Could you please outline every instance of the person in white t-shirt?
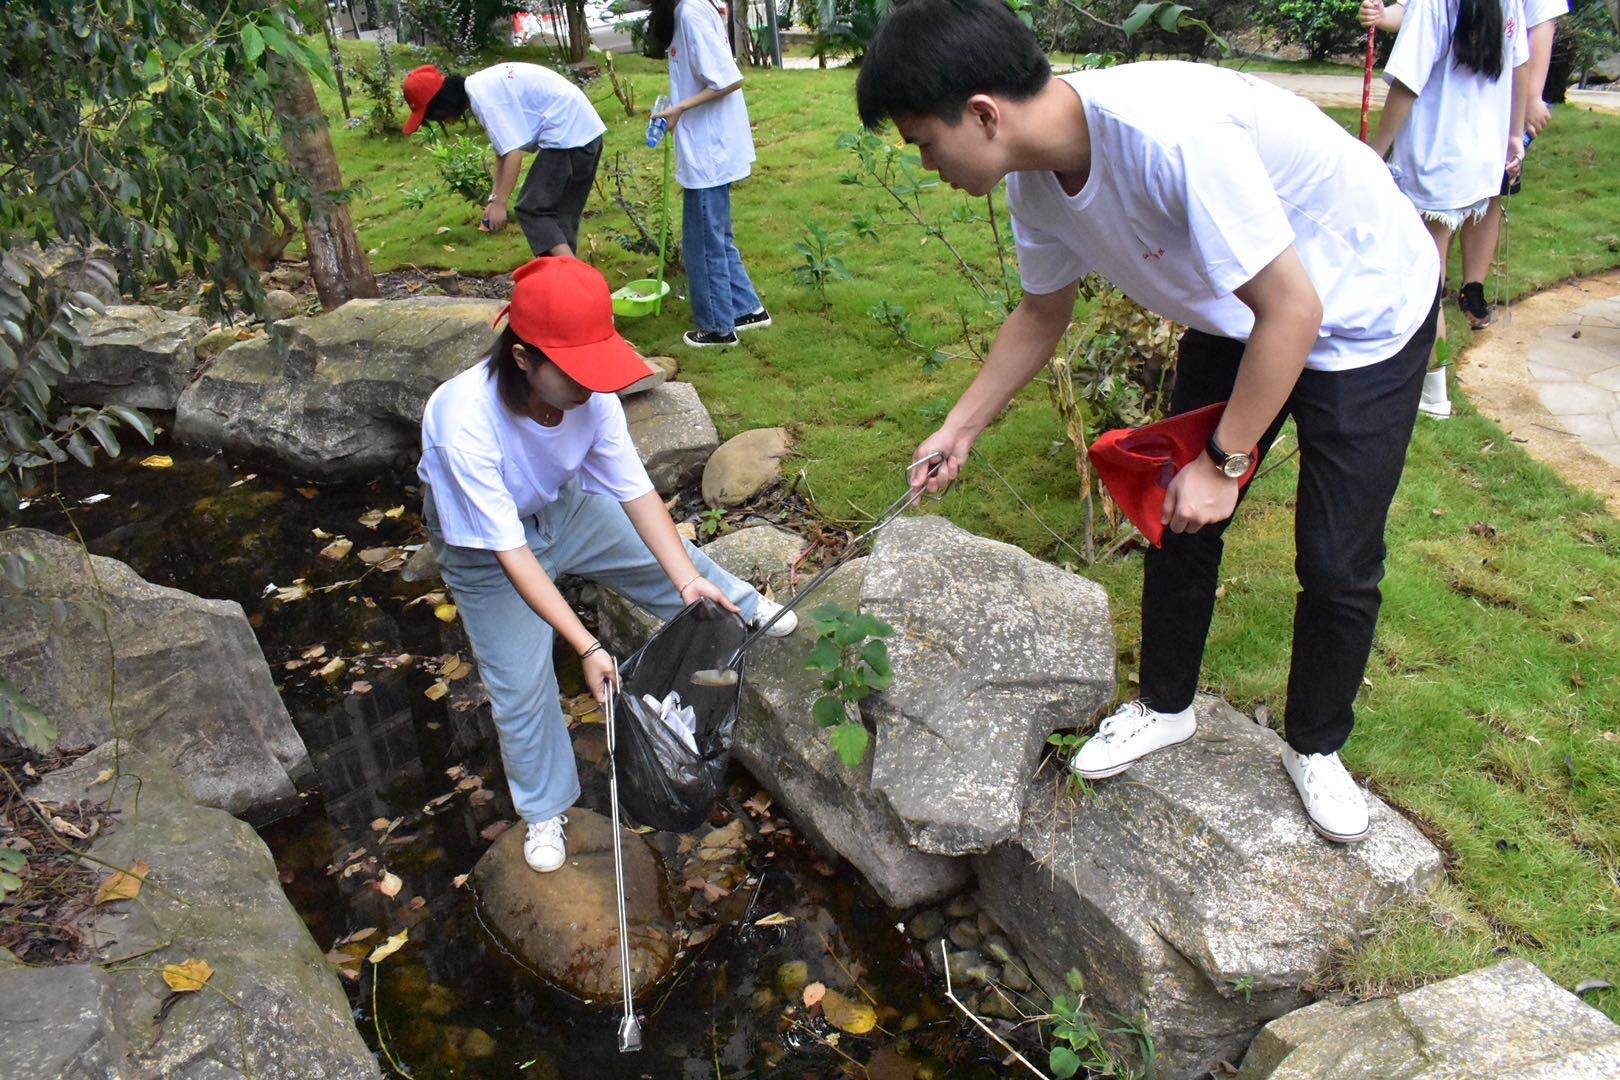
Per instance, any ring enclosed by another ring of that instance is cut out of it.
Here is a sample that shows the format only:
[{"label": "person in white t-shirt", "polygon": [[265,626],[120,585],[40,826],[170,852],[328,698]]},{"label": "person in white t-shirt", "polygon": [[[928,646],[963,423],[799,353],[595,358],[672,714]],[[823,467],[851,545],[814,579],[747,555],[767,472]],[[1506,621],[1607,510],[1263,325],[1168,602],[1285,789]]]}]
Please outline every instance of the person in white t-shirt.
[{"label": "person in white t-shirt", "polygon": [[606,127],[579,86],[560,74],[539,64],[501,63],[467,76],[446,75],[433,65],[421,65],[403,79],[403,95],[412,112],[402,130],[410,135],[426,120],[443,122],[463,116],[469,109],[489,137],[497,159],[495,176],[480,228],[498,232],[508,221],[508,204],[515,187],[525,152],[536,153],[512,212],[535,255],[570,255],[577,249],[579,225],[600,159]]},{"label": "person in white t-shirt", "polygon": [[1379,610],[1385,521],[1402,470],[1435,326],[1440,271],[1434,246],[1378,156],[1306,100],[1241,73],[1206,65],[1163,62],[1130,64],[1054,78],[1033,34],[998,0],[909,0],[886,15],[865,55],[855,88],[860,119],[870,129],[890,118],[940,179],[978,199],[1005,180],[1024,295],[1002,326],[975,380],[915,456],[943,453],[946,461],[922,487],[937,492],[956,478],[979,434],[1046,364],[1070,323],[1081,277],[1097,272],[1151,311],[1184,325],[1170,400],[1173,414],[1229,400],[1205,453],[1176,473],[1165,492],[1164,543],[1145,556],[1140,695],[1107,718],[1070,763],[1086,779],[1114,776],[1145,755],[1193,737],[1193,703],[1216,595],[1223,536],[1241,494],[1239,479],[1267,451],[1286,416],[1295,420],[1300,458],[1296,513],[1296,572],[1299,579],[1283,760],[1314,828],[1334,841],[1358,841],[1369,830],[1366,801],[1337,756],[1348,736]]},{"label": "person in white t-shirt", "polygon": [[[1486,216],[1506,179],[1516,180],[1521,170],[1529,54],[1522,0],[1412,0],[1406,7],[1383,75],[1390,87],[1371,146],[1382,156],[1387,155],[1398,186],[1423,216],[1445,268],[1455,231]],[[1478,280],[1470,280],[1465,266],[1465,282],[1460,299],[1471,320],[1485,309],[1482,270]]]},{"label": "person in white t-shirt", "polygon": [[688,277],[690,302],[696,327],[684,335],[684,343],[695,348],[736,345],[738,331],[766,328],[772,323],[745,269],[732,232],[731,186],[749,175],[755,154],[747,108],[741,90],[743,78],[730,49],[723,21],[710,0],[653,0],[648,23],[648,34],[667,45],[671,106],[655,115],[667,120],[675,137],[676,179],[683,189],[682,254]]},{"label": "person in white t-shirt", "polygon": [[[757,625],[782,609],[680,538],[635,449],[616,392],[647,375],[647,365],[614,330],[608,285],[597,270],[572,257],[544,257],[517,269],[505,327],[487,357],[440,386],[425,405],[418,475],[424,486],[424,516],[443,579],[453,596],[490,700],[513,804],[526,823],[525,856],[535,871],[553,871],[565,861],[564,813],[579,796],[579,781],[553,667],[553,640],[559,635],[580,655],[587,687],[603,701],[616,675],[616,662],[581,622],[553,582],[564,573],[592,579],[665,619],[699,600],[709,600]],[[793,632],[797,615],[788,610],[766,633],[778,637]]]},{"label": "person in white t-shirt", "polygon": [[[1495,254],[1503,218],[1502,198],[1520,192],[1523,168],[1519,176],[1511,176],[1504,170],[1500,191],[1490,201],[1484,215],[1465,221],[1457,233],[1461,250],[1462,282],[1458,292],[1458,304],[1472,328],[1478,330],[1488,326],[1492,318],[1483,287]],[[1569,12],[1568,0],[1524,0],[1522,21],[1527,34],[1529,57],[1524,77],[1514,83],[1523,90],[1525,149],[1550,121],[1550,109],[1544,98],[1557,18]],[[1375,25],[1391,33],[1398,31],[1405,17],[1406,5],[1398,2],[1386,5],[1383,0],[1363,0],[1359,14],[1363,26]]]}]

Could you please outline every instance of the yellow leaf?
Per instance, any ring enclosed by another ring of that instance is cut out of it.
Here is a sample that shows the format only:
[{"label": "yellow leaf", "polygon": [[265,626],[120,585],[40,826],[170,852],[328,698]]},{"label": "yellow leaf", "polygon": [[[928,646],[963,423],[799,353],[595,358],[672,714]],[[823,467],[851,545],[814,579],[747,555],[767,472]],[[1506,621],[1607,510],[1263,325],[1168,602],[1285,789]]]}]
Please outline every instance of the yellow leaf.
[{"label": "yellow leaf", "polygon": [[467,661],[458,657],[453,664],[445,666],[441,673],[444,678],[450,680],[459,680],[471,674],[473,666]]},{"label": "yellow leaf", "polygon": [[113,770],[109,768],[103,770],[92,780],[88,786],[96,786],[111,780],[115,774]]},{"label": "yellow leaf", "polygon": [[339,538],[328,544],[320,550],[319,554],[327,559],[339,560],[347,556],[353,548],[353,542],[345,538]]},{"label": "yellow leaf", "polygon": [[457,608],[455,604],[449,603],[440,603],[434,609],[434,615],[441,621],[445,623],[450,623],[454,622],[457,616]]},{"label": "yellow leaf", "polygon": [[127,872],[120,870],[110,875],[101,883],[94,901],[96,905],[112,902],[134,899],[139,893],[149,870],[148,865],[141,861],[136,861]]},{"label": "yellow leaf", "polygon": [[182,964],[167,964],[162,970],[162,977],[171,990],[178,992],[193,992],[202,988],[211,978],[213,970],[205,960],[189,959]]},{"label": "yellow leaf", "polygon": [[315,673],[320,677],[330,682],[335,680],[347,669],[347,662],[341,658],[332,658]]},{"label": "yellow leaf", "polygon": [[278,588],[275,594],[275,599],[280,602],[290,602],[303,599],[311,595],[307,584],[300,578],[290,586]]},{"label": "yellow leaf", "polygon": [[373,509],[366,512],[359,517],[359,522],[363,525],[371,529],[376,529],[381,523],[384,518],[383,511]]},{"label": "yellow leaf", "polygon": [[140,464],[148,468],[161,469],[171,468],[173,464],[172,456],[159,454],[153,454],[146,457],[141,460]]},{"label": "yellow leaf", "polygon": [[765,927],[784,925],[794,921],[793,917],[780,912],[776,912],[756,920],[754,926]]},{"label": "yellow leaf", "polygon": [[408,930],[403,930],[388,938],[386,942],[373,949],[368,958],[371,963],[376,964],[396,952],[405,944],[408,934]]},{"label": "yellow leaf", "polygon": [[852,1035],[863,1035],[871,1031],[876,1025],[876,1012],[869,1004],[852,1001],[836,991],[828,990],[821,1001],[824,1017],[834,1026]]},{"label": "yellow leaf", "polygon": [[325,540],[332,538],[332,534],[318,527],[314,527],[311,531],[314,538]]},{"label": "yellow leaf", "polygon": [[425,696],[430,700],[436,701],[444,697],[449,692],[449,685],[447,681],[440,679],[434,683],[424,691]]},{"label": "yellow leaf", "polygon": [[403,516],[405,508],[402,504],[388,509],[384,513],[385,517],[392,520],[398,520]]}]

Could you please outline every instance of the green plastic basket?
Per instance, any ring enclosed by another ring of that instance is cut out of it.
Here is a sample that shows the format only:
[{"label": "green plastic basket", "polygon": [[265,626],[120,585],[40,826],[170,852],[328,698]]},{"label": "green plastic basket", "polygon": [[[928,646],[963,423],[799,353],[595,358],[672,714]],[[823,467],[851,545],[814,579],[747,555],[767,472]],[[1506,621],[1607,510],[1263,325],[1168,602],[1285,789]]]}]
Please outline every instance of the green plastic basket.
[{"label": "green plastic basket", "polygon": [[623,317],[639,317],[658,313],[663,299],[671,290],[670,282],[649,278],[630,282],[612,293],[612,309],[615,315]]}]

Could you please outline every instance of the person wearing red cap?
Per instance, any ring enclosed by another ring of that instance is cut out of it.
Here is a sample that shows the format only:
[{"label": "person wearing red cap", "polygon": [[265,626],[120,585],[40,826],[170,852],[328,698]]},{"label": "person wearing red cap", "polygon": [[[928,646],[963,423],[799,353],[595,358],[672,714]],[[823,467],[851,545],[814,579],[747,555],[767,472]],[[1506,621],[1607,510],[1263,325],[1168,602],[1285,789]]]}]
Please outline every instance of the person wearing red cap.
[{"label": "person wearing red cap", "polygon": [[[647,365],[614,330],[608,285],[597,270],[574,258],[545,257],[518,268],[504,328],[487,357],[440,386],[425,405],[418,475],[424,486],[424,517],[444,581],[454,598],[491,704],[513,804],[527,824],[524,854],[535,871],[553,871],[565,861],[564,814],[579,795],[579,782],[552,661],[553,638],[560,636],[581,656],[587,687],[603,701],[616,675],[616,662],[581,622],[553,582],[563,573],[588,577],[665,619],[701,598],[711,600],[754,625],[782,610],[680,538],[632,443],[617,392],[647,375]],[[767,631],[772,637],[790,634],[798,621],[790,610]]]},{"label": "person wearing red cap", "polygon": [[1384,566],[1384,526],[1410,441],[1437,315],[1440,263],[1422,223],[1375,153],[1302,98],[1238,72],[1207,65],[1150,61],[1054,77],[1034,35],[1000,0],[910,0],[890,8],[863,58],[855,90],[861,121],[870,129],[891,118],[926,167],[973,197],[985,197],[1005,178],[1023,293],[971,385],[915,456],[944,453],[946,461],[925,483],[934,492],[955,479],[978,435],[1047,362],[1072,319],[1080,278],[1096,272],[1152,311],[1188,328],[1180,340],[1170,407],[1173,414],[1227,401],[1205,449],[1170,477],[1162,501],[1163,545],[1145,555],[1139,699],[1110,715],[1073,758],[1072,768],[1088,780],[1117,775],[1147,754],[1191,739],[1196,725],[1193,704],[1218,585],[1223,540],[1247,474],[1291,415],[1299,442],[1295,569],[1299,580],[1282,760],[1314,829],[1335,842],[1358,841],[1370,827],[1365,798],[1339,759],[1372,643]]},{"label": "person wearing red cap", "polygon": [[469,109],[488,135],[497,158],[496,174],[483,217],[483,227],[497,232],[507,224],[508,206],[526,151],[536,155],[512,210],[534,254],[569,255],[576,249],[580,221],[600,159],[606,127],[581,89],[564,76],[544,66],[525,63],[501,63],[467,76],[445,74],[433,65],[421,65],[406,75],[401,88],[411,113],[402,130],[411,135],[426,120],[443,122],[463,116]]}]

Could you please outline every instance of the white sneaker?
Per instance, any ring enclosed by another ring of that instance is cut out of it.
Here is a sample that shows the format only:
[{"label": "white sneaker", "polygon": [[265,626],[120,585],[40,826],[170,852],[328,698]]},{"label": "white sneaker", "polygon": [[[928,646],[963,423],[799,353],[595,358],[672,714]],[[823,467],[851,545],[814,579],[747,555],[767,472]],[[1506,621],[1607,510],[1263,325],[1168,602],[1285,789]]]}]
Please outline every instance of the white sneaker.
[{"label": "white sneaker", "polygon": [[1437,419],[1449,418],[1452,414],[1452,407],[1449,398],[1445,368],[1427,372],[1423,384],[1419,407],[1420,412]]},{"label": "white sneaker", "polygon": [[[777,638],[785,637],[793,633],[798,624],[797,612],[789,611],[766,630],[766,636]],[[784,607],[761,595],[753,622],[754,628],[769,622]]]},{"label": "white sneaker", "polygon": [[567,815],[559,815],[544,821],[528,824],[524,845],[524,857],[532,869],[542,873],[551,872],[560,868],[566,860],[566,845],[562,827],[567,823]]},{"label": "white sneaker", "polygon": [[1123,705],[1113,714],[1102,721],[1096,734],[1083,744],[1070,762],[1070,769],[1086,780],[1102,779],[1119,774],[1149,753],[1185,742],[1192,737],[1196,729],[1196,720],[1191,705],[1174,714],[1158,713],[1136,699]]},{"label": "white sneaker", "polygon": [[1369,833],[1369,816],[1364,796],[1336,754],[1301,754],[1285,745],[1282,757],[1284,766],[1297,789],[1311,824],[1318,833],[1332,841],[1347,843],[1363,840]]}]

